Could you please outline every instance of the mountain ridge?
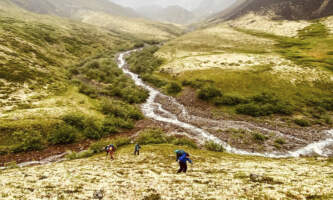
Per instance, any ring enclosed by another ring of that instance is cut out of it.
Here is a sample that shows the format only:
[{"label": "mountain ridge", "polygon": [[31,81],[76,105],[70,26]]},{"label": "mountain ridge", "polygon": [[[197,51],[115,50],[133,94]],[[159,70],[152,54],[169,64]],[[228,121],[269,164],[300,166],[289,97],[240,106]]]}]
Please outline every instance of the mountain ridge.
[{"label": "mountain ridge", "polygon": [[320,0],[316,1],[310,0],[238,0],[235,4],[226,10],[211,16],[206,19],[206,22],[211,23],[217,23],[237,18],[247,14],[251,12],[261,15],[270,15],[273,19],[298,20],[310,20],[329,16],[333,15],[333,0]]},{"label": "mountain ridge", "polygon": [[55,1],[49,0],[12,0],[12,2],[21,7],[25,9],[36,13],[43,14],[51,14],[63,17],[72,17],[72,15],[81,10],[88,10],[100,12],[105,12],[105,13],[119,16],[132,17],[140,17],[140,15],[130,8],[126,8],[107,0],[92,1],[86,0],[59,0]]}]

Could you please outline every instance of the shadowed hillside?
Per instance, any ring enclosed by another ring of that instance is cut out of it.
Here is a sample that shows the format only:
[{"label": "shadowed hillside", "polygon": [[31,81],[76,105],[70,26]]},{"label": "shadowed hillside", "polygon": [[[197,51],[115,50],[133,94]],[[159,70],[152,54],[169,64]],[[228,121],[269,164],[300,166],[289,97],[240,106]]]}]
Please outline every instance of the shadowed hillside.
[{"label": "shadowed hillside", "polygon": [[250,12],[254,12],[261,15],[273,15],[277,19],[300,20],[307,20],[329,16],[333,14],[333,0],[238,0],[232,7],[213,16],[208,19],[209,22],[217,22],[223,20],[233,19],[241,16]]}]

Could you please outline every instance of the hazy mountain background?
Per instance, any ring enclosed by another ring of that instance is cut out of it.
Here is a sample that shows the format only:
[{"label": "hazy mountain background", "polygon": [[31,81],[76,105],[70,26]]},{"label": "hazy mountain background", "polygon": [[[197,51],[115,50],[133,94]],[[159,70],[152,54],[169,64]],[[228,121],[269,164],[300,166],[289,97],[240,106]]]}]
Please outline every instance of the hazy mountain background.
[{"label": "hazy mountain background", "polygon": [[238,0],[154,0],[156,1],[143,0],[139,1],[135,0],[110,0],[117,4],[121,5],[125,7],[129,7],[133,9],[142,16],[152,20],[163,21],[182,24],[187,24],[195,22],[205,18],[216,13],[220,12],[233,4]]}]

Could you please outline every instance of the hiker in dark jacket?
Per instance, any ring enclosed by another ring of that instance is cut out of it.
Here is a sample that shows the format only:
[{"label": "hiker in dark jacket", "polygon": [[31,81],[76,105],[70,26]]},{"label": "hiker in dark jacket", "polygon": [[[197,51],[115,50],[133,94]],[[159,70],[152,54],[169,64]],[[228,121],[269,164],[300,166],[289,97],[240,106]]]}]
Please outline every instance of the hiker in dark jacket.
[{"label": "hiker in dark jacket", "polygon": [[192,165],[192,162],[190,158],[189,160],[189,155],[188,153],[184,153],[179,159],[179,163],[180,169],[176,172],[179,173],[183,172],[186,173],[187,171],[187,161],[191,163]]},{"label": "hiker in dark jacket", "polygon": [[178,161],[180,157],[184,154],[185,154],[187,153],[183,150],[175,150],[176,156],[176,161]]},{"label": "hiker in dark jacket", "polygon": [[134,155],[139,155],[139,152],[141,148],[142,147],[138,144],[136,144],[135,147]]},{"label": "hiker in dark jacket", "polygon": [[110,159],[113,160],[114,160],[114,156],[113,158],[114,153],[116,150],[115,146],[112,144],[109,145],[105,147],[106,153],[106,157],[109,153],[110,155]]}]

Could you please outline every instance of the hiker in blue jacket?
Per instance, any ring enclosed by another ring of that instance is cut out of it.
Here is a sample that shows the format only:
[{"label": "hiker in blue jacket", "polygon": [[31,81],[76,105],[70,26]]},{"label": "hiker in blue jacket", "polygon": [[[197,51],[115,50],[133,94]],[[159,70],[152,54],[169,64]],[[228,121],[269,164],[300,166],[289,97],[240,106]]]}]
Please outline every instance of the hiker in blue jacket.
[{"label": "hiker in blue jacket", "polygon": [[191,163],[192,164],[191,158],[190,160],[189,158],[189,154],[187,153],[185,153],[178,159],[179,161],[180,168],[177,173],[181,173],[182,172],[186,173],[187,169],[187,161]]},{"label": "hiker in blue jacket", "polygon": [[183,150],[175,150],[176,155],[176,159],[177,163],[179,159],[183,154],[185,154],[187,153]]},{"label": "hiker in blue jacket", "polygon": [[142,147],[138,144],[136,144],[135,147],[134,155],[139,155],[139,152],[141,148]]}]

